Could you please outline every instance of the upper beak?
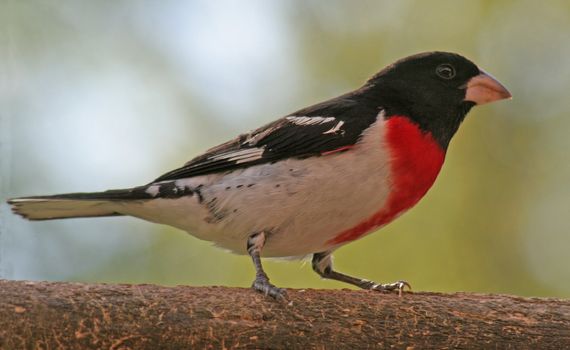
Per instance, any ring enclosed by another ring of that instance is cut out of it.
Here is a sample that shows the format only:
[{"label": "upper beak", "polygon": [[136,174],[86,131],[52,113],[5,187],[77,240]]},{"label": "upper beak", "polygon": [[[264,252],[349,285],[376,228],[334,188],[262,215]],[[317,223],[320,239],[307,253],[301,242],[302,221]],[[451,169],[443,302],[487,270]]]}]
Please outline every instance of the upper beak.
[{"label": "upper beak", "polygon": [[470,79],[466,85],[466,92],[465,101],[470,101],[479,105],[503,99],[508,99],[512,97],[511,93],[497,80],[482,70],[480,70],[480,74]]}]

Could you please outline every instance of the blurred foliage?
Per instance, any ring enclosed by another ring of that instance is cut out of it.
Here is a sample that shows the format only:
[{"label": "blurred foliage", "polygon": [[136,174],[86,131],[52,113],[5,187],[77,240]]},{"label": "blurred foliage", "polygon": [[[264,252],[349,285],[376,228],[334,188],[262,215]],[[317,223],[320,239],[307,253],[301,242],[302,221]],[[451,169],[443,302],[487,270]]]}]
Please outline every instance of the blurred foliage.
[{"label": "blurred foliage", "polygon": [[[417,290],[498,292],[525,295],[570,297],[570,271],[567,251],[570,244],[570,168],[568,131],[570,127],[570,4],[566,1],[351,1],[133,1],[32,1],[0,0],[0,87],[2,186],[1,197],[126,187],[145,183],[215,144],[292,111],[359,86],[369,76],[399,57],[426,50],[448,50],[463,54],[500,79],[513,92],[514,100],[474,109],[453,141],[443,170],[433,189],[420,204],[393,224],[337,251],[335,265],[344,272],[384,282],[406,278]],[[249,286],[254,272],[248,257],[232,255],[176,230],[126,218],[29,223],[12,216],[3,205],[0,238],[0,278],[106,282]],[[273,281],[280,286],[323,288],[348,287],[340,283],[319,280],[307,264],[271,260],[265,264]]]}]

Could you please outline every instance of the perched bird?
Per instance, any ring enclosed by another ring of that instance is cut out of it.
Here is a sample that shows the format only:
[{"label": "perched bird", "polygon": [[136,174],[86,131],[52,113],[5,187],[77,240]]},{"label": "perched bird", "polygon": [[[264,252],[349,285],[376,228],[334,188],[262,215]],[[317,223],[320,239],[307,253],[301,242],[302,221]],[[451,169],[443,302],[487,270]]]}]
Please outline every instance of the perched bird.
[{"label": "perched bird", "polygon": [[178,168],[145,185],[132,188],[92,193],[79,193],[15,198],[8,201],[14,212],[30,220],[127,215],[157,223],[170,225],[239,254],[250,254],[256,270],[254,289],[276,298],[285,297],[285,291],[272,285],[262,267],[261,257],[300,257],[312,254],[312,267],[321,277],[346,282],[365,289],[401,292],[408,284],[404,281],[382,284],[342,274],[333,269],[331,255],[336,249],[387,224],[416,204],[432,186],[441,168],[451,139],[472,106],[512,97],[507,89],[469,60],[457,54],[444,52],[427,52],[404,58],[388,66],[372,77],[360,88],[340,96],[297,111],[209,150]]}]

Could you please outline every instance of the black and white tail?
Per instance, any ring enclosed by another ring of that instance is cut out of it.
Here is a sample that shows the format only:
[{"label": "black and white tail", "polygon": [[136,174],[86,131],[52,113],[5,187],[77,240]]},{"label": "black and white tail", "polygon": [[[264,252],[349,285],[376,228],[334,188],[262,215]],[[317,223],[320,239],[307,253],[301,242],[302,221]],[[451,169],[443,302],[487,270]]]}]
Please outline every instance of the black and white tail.
[{"label": "black and white tail", "polygon": [[74,193],[45,196],[39,196],[14,198],[7,201],[12,207],[13,212],[29,220],[47,220],[69,218],[92,217],[113,216],[124,215],[116,211],[118,201],[124,201],[148,199],[148,194],[144,193],[140,188],[132,188],[134,189],[112,190],[103,192],[85,193]]}]

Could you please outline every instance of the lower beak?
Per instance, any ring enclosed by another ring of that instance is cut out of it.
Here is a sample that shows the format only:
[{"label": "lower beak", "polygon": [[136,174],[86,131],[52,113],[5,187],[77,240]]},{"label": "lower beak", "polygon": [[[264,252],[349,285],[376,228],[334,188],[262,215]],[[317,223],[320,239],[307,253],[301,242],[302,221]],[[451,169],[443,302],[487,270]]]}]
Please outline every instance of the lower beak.
[{"label": "lower beak", "polygon": [[494,78],[485,72],[481,70],[480,74],[470,79],[466,85],[466,95],[464,100],[473,102],[479,105],[499,100],[512,98],[512,96],[508,90],[499,82]]}]

